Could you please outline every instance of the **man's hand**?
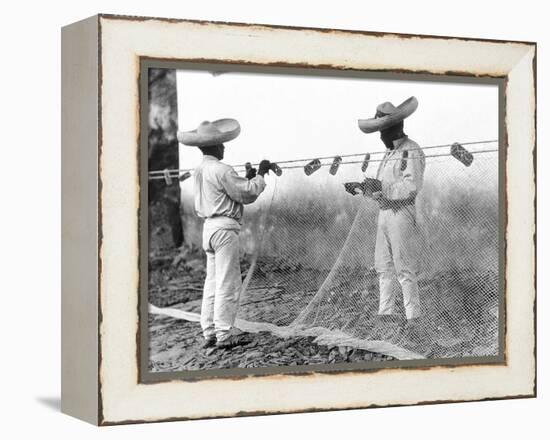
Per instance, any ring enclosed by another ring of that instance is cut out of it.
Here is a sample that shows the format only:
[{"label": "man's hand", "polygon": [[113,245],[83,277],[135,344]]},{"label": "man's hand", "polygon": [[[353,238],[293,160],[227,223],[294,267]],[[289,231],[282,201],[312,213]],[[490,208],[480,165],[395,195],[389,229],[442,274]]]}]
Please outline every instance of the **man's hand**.
[{"label": "man's hand", "polygon": [[263,177],[266,174],[268,174],[271,166],[271,164],[269,160],[262,160],[259,165],[258,174]]},{"label": "man's hand", "polygon": [[256,177],[257,172],[256,168],[248,167],[247,166],[245,177],[249,180],[254,179],[252,178]]},{"label": "man's hand", "polygon": [[346,182],[348,183],[344,183],[345,190],[352,195],[356,196],[354,195],[364,194],[364,188],[363,188],[361,183],[357,182]]}]

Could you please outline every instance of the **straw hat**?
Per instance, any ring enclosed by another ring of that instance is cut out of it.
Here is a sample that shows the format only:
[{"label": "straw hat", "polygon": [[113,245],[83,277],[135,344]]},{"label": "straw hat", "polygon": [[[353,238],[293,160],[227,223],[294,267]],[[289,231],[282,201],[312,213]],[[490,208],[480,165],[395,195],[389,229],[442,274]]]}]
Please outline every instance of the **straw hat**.
[{"label": "straw hat", "polygon": [[392,103],[388,102],[383,103],[378,106],[376,115],[374,118],[358,120],[358,125],[361,130],[366,133],[371,133],[386,129],[402,121],[413,113],[418,108],[418,101],[414,96],[409,98],[396,107]]},{"label": "straw hat", "polygon": [[208,121],[202,122],[195,130],[189,131],[181,131],[177,133],[178,141],[184,145],[191,146],[203,147],[215,145],[230,141],[236,138],[240,133],[240,125],[236,119],[221,119],[212,122]]}]

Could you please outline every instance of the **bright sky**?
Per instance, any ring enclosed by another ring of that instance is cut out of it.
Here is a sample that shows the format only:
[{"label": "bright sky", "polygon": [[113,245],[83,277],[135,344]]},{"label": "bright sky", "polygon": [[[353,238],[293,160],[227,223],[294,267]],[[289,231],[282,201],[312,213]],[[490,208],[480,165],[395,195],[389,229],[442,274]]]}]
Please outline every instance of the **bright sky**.
[{"label": "bright sky", "polygon": [[[205,71],[180,70],[177,74],[179,130],[191,130],[204,120],[212,120],[229,117],[237,119],[241,125],[241,135],[236,139],[226,144],[225,162],[231,164],[256,163],[265,158],[273,161],[371,151],[380,151],[384,149],[377,133],[367,135],[358,130],[357,119],[373,117],[377,104],[388,100],[397,105],[412,95],[419,99],[419,108],[405,123],[405,132],[422,147],[436,144],[498,139],[498,86],[425,82],[397,81],[287,75],[229,73],[215,76]],[[199,149],[180,145],[180,168],[192,168],[202,160]]]}]

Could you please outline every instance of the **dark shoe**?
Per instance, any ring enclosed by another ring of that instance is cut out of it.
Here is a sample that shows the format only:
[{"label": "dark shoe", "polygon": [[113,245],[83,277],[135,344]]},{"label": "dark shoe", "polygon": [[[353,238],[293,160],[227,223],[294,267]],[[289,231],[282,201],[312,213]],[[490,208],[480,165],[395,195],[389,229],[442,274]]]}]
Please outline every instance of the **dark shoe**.
[{"label": "dark shoe", "polygon": [[216,345],[217,348],[224,349],[230,349],[234,347],[248,343],[249,341],[241,335],[232,335],[227,338],[221,341],[217,341],[215,345]]},{"label": "dark shoe", "polygon": [[406,328],[406,335],[409,340],[414,343],[420,344],[429,342],[429,335],[426,329],[424,324],[421,322],[420,318],[416,318],[408,320]]},{"label": "dark shoe", "polygon": [[211,337],[206,338],[201,347],[201,348],[205,349],[216,346],[217,340],[215,336],[211,336]]}]

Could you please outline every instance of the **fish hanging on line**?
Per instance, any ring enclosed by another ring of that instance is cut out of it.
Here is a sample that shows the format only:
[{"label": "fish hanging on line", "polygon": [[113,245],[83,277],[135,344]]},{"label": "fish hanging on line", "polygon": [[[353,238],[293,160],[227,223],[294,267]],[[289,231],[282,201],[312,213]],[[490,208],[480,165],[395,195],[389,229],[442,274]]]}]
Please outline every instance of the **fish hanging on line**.
[{"label": "fish hanging on line", "polygon": [[311,175],[312,174],[316,171],[321,168],[321,163],[319,159],[315,159],[310,162],[304,166],[304,171],[307,176]]},{"label": "fish hanging on line", "polygon": [[342,157],[338,156],[335,156],[332,164],[329,170],[329,173],[332,175],[336,175],[337,172],[342,161]]},{"label": "fish hanging on line", "polygon": [[361,166],[361,171],[364,172],[367,170],[369,164],[370,158],[371,157],[370,153],[366,153],[364,160]]},{"label": "fish hanging on line", "polygon": [[462,163],[467,167],[471,165],[473,161],[473,154],[466,150],[462,145],[456,142],[451,145],[450,154]]}]

